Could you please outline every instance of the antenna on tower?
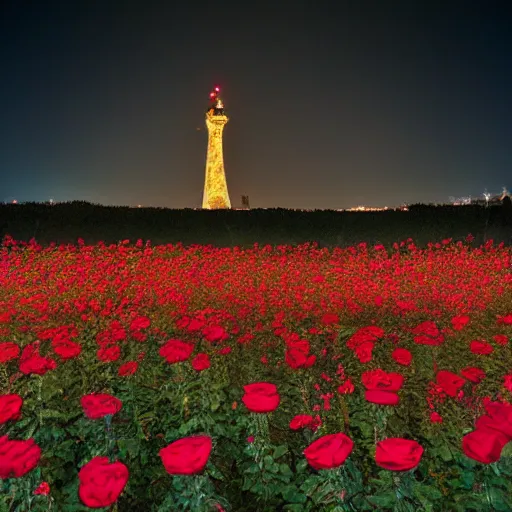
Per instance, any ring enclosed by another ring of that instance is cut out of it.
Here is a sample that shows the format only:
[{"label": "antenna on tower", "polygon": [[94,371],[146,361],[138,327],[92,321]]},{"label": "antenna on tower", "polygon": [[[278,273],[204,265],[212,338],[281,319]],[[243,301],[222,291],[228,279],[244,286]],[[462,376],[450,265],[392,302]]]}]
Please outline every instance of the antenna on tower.
[{"label": "antenna on tower", "polygon": [[224,110],[223,112],[224,107],[223,103],[219,96],[220,92],[220,86],[215,86],[209,95],[210,105],[207,112],[213,115],[224,115]]}]

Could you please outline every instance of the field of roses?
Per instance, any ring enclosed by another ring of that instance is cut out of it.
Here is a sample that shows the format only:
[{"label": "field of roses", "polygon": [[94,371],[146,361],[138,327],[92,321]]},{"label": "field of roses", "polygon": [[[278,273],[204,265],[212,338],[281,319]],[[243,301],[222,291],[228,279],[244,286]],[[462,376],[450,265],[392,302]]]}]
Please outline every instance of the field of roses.
[{"label": "field of roses", "polygon": [[380,245],[327,249],[315,245],[254,247],[249,249],[174,245],[152,246],[150,242],[87,245],[80,239],[76,245],[21,243],[6,236],[0,249],[0,511],[262,511],[511,511],[512,503],[512,249],[491,243],[474,248],[471,235],[461,241],[443,240],[420,250],[410,239],[395,244],[389,251]]}]

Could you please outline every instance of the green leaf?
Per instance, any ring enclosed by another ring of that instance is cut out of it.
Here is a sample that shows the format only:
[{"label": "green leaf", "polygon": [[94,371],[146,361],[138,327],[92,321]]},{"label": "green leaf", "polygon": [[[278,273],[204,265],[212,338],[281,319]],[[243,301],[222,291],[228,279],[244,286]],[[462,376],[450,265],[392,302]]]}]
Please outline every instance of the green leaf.
[{"label": "green leaf", "polygon": [[441,444],[437,447],[436,454],[437,454],[441,457],[443,461],[448,462],[454,459],[453,458],[450,448],[445,444]]},{"label": "green leaf", "polygon": [[117,444],[120,451],[121,457],[137,457],[139,453],[140,449],[140,444],[139,440],[129,439],[118,440]]},{"label": "green leaf", "polygon": [[293,475],[293,473],[290,468],[287,464],[286,464],[283,463],[279,465],[280,473],[288,477],[292,477]]},{"label": "green leaf", "polygon": [[507,497],[503,490],[493,487],[489,489],[489,497],[491,502],[492,510],[499,511],[510,511],[512,507],[512,503],[506,499]]},{"label": "green leaf", "polygon": [[307,500],[307,496],[302,492],[294,485],[289,485],[280,491],[282,495],[287,502],[292,503],[305,503]]},{"label": "green leaf", "polygon": [[414,486],[414,496],[427,499],[430,501],[434,501],[442,498],[443,496],[442,494],[436,487],[417,483]]},{"label": "green leaf", "polygon": [[386,491],[386,492],[376,495],[366,497],[370,503],[379,507],[383,507],[390,508],[397,502],[397,497],[393,491]]},{"label": "green leaf", "polygon": [[276,459],[280,458],[282,456],[286,453],[288,452],[288,446],[286,445],[280,445],[279,447],[278,445],[274,451],[273,458]]}]

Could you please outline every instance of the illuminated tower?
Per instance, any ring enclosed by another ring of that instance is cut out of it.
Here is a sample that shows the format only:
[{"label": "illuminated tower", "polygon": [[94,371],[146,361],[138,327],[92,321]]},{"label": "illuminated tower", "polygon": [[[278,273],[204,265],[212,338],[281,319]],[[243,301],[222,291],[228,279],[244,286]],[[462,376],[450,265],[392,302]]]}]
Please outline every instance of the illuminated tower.
[{"label": "illuminated tower", "polygon": [[228,121],[228,117],[225,115],[223,103],[218,95],[220,90],[217,86],[210,94],[210,99],[211,103],[205,117],[208,131],[208,141],[206,163],[205,183],[202,207],[206,209],[214,209],[231,208],[224,168],[222,138],[224,126]]}]

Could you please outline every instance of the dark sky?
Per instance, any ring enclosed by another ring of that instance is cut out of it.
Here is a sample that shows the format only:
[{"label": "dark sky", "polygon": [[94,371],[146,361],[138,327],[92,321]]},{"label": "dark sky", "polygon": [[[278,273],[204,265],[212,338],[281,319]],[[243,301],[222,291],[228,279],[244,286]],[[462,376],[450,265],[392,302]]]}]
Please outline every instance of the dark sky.
[{"label": "dark sky", "polygon": [[219,84],[230,121],[224,132],[225,165],[232,205],[240,206],[240,195],[248,193],[252,207],[341,208],[362,204],[378,206],[420,202],[447,201],[449,196],[478,195],[512,185],[512,20],[506,1],[362,0],[262,1],[88,0],[38,1],[2,0],[0,8],[0,200],[36,201],[81,199],[104,204],[195,207],[201,206],[207,136],[203,119],[212,85]]}]

